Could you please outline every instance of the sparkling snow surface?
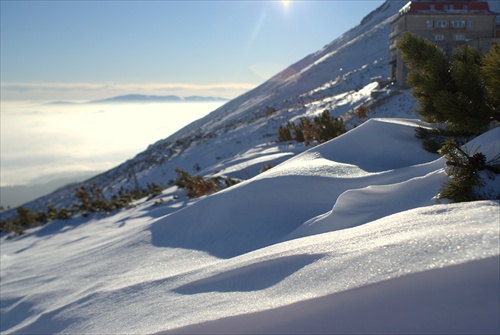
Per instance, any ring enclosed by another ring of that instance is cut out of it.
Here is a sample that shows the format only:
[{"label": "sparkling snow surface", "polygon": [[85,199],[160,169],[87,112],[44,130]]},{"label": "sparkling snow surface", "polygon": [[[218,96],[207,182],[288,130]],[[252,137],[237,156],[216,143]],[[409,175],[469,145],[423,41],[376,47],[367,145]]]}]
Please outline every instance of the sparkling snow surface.
[{"label": "sparkling snow surface", "polygon": [[[290,332],[301,324],[316,320],[314,332],[380,332],[386,329],[398,332],[455,332],[459,325],[476,332],[498,332],[498,264],[499,240],[500,204],[494,200],[459,204],[439,204],[435,198],[440,184],[447,178],[443,171],[445,160],[420,149],[420,143],[412,134],[418,122],[409,120],[372,120],[341,137],[311,149],[252,179],[175,211],[148,202],[108,217],[53,222],[14,240],[1,240],[1,331],[8,333],[154,333],[239,315],[237,319],[227,319],[177,331],[192,332]],[[494,151],[500,147],[500,129],[496,128],[476,139],[472,145]],[[367,315],[373,308],[377,311],[364,328],[356,319]],[[443,318],[431,317],[428,308],[436,312],[443,311]],[[359,148],[358,155],[351,155],[344,148]],[[250,320],[258,316],[260,328]],[[380,145],[378,155],[370,155]],[[436,287],[448,290],[438,294]],[[331,307],[331,316],[323,311]]]}]

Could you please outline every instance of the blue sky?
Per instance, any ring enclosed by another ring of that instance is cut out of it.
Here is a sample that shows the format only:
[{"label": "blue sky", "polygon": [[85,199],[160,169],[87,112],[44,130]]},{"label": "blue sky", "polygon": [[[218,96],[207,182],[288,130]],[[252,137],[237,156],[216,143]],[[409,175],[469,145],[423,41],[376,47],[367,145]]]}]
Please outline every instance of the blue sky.
[{"label": "blue sky", "polygon": [[129,93],[193,95],[215,95],[232,98],[263,82],[276,73],[327,44],[355,25],[371,11],[381,5],[382,1],[133,1],[7,1],[1,0],[1,67],[2,99],[94,99]]}]

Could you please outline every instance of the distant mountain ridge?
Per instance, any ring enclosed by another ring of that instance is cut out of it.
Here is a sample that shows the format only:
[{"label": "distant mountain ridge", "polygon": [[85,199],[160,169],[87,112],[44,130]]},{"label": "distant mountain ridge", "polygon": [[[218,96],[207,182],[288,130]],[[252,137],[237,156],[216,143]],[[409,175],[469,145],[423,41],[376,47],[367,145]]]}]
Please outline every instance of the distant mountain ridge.
[{"label": "distant mountain ridge", "polygon": [[[93,100],[81,103],[82,104],[91,104],[114,103],[159,103],[182,102],[221,102],[228,101],[228,99],[220,97],[208,96],[190,96],[184,97],[173,95],[154,95],[132,94],[127,94],[104,99],[97,100]],[[48,103],[53,105],[62,104],[75,104],[74,102],[64,101],[56,101]]]},{"label": "distant mountain ridge", "polygon": [[157,95],[127,94],[129,95],[122,95],[110,98],[99,100],[90,101],[89,103],[104,103],[127,102],[211,102],[228,101],[228,99],[223,98],[219,97],[207,96],[194,96],[182,97],[174,95],[165,95],[163,96]]}]

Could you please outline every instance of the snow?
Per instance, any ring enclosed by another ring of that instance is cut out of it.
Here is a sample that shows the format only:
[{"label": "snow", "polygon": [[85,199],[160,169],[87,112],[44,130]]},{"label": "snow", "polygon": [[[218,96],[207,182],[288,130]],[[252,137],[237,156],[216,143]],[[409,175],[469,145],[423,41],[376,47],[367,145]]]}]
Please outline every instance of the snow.
[{"label": "snow", "polygon": [[[434,127],[418,120],[414,112],[415,103],[407,90],[393,95],[389,87],[383,100],[373,99],[370,94],[380,86],[369,78],[386,74],[388,23],[405,1],[388,1],[359,25],[313,55],[308,56],[254,90],[230,102],[199,121],[154,144],[133,159],[92,180],[107,191],[129,186],[133,182],[128,176],[132,170],[141,184],[152,182],[166,185],[177,166],[192,173],[195,165],[204,177],[225,176],[244,179],[241,183],[201,199],[188,199],[183,191],[171,186],[155,199],[137,201],[134,207],[108,214],[52,222],[13,239],[0,238],[0,332],[12,334],[64,333],[69,334],[234,333],[500,333],[500,285],[500,200],[488,200],[456,204],[438,197],[441,185],[447,180],[445,158],[424,151],[415,134],[415,127]],[[292,120],[321,113],[326,108],[335,116],[344,116],[350,132],[318,146],[275,142],[277,126]],[[500,128],[495,128],[466,144],[466,150],[483,152],[490,159],[500,152]],[[43,207],[49,199],[63,206],[72,200],[71,190],[63,190],[29,205]],[[500,179],[485,175],[489,199],[500,199]],[[353,109],[361,103],[371,104],[368,121],[355,118]],[[271,164],[275,167],[259,175],[263,164]]]},{"label": "snow", "polygon": [[[473,333],[480,334],[497,334],[499,330],[497,316],[500,312],[496,298],[499,294],[498,277],[500,257],[492,257],[487,259],[414,274],[388,280],[343,292],[303,301],[270,310],[226,318],[185,327],[160,334],[258,334],[351,334],[414,333],[418,329],[418,333],[461,334]],[[479,312],[477,306],[484,306]],[[453,325],[448,321],[454,320]]]},{"label": "snow", "polygon": [[[52,333],[150,333],[168,331],[215,333],[258,332],[285,333],[307,329],[316,332],[454,332],[458,329],[493,333],[498,331],[498,273],[500,202],[486,201],[458,204],[440,204],[436,197],[439,184],[446,179],[443,159],[421,151],[419,139],[410,136],[418,121],[384,119],[370,121],[343,136],[309,150],[254,178],[177,210],[145,202],[132,209],[119,212],[112,216],[54,222],[13,240],[2,240],[1,256],[2,332],[27,334]],[[474,140],[471,145],[495,149],[500,139],[499,127]],[[361,139],[368,141],[358,159],[338,149],[360,145]],[[384,146],[382,165],[375,156],[362,155],[377,146],[375,138]],[[411,159],[401,154],[405,149],[415,153]],[[366,323],[355,322],[367,318]]]}]

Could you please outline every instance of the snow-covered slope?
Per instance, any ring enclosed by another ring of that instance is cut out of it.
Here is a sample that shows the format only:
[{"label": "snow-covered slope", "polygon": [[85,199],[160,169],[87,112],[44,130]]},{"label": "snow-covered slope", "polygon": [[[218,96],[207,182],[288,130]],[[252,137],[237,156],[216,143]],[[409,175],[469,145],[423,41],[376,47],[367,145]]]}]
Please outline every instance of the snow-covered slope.
[{"label": "snow-covered slope", "polygon": [[[328,109],[334,117],[341,117],[345,120],[348,130],[366,121],[355,116],[354,109],[363,104],[370,108],[368,116],[372,118],[388,117],[393,118],[418,118],[414,111],[416,104],[409,91],[398,91],[390,86],[381,88],[389,74],[389,44],[390,22],[407,1],[392,0],[386,2],[367,16],[356,26],[317,52],[306,57],[287,68],[258,87],[230,101],[215,111],[164,139],[158,141],[132,159],[88,181],[87,184],[94,183],[101,188],[110,196],[117,193],[120,188],[133,189],[138,185],[143,187],[152,182],[167,187],[170,181],[177,176],[174,168],[178,167],[193,174],[201,174],[206,176],[225,175],[242,179],[248,179],[258,174],[265,164],[277,165],[288,158],[307,149],[301,145],[291,145],[276,143],[278,127],[290,121],[296,121],[301,117],[313,117]],[[25,205],[34,210],[45,210],[49,204],[59,207],[70,206],[75,200],[75,185]],[[500,12],[500,5],[495,1],[489,1],[491,10]],[[377,99],[371,95],[378,90]]]},{"label": "snow-covered slope", "polygon": [[[256,89],[230,102],[201,120],[156,143],[130,161],[91,180],[110,193],[122,187],[133,187],[135,177],[141,185],[151,182],[167,185],[177,167],[208,176],[224,175],[244,179],[242,183],[202,199],[189,199],[175,187],[166,188],[157,199],[138,201],[135,207],[103,216],[77,217],[67,221],[54,221],[11,240],[1,238],[0,269],[0,332],[21,334],[66,333],[148,334],[157,332],[186,333],[499,333],[500,231],[500,201],[488,201],[452,205],[436,197],[443,182],[447,180],[444,158],[424,151],[414,135],[415,126],[425,126],[413,112],[415,104],[406,90],[396,95],[386,88],[376,101],[370,94],[380,88],[375,76],[387,76],[389,20],[406,1],[388,1],[356,27],[315,54],[306,57]],[[275,142],[277,127],[290,120],[320,114],[325,109],[345,118],[351,131],[319,146]],[[466,145],[473,150],[478,148],[491,158],[500,152],[500,128],[493,129]],[[44,209],[47,203],[71,204],[74,190],[68,188],[28,205]],[[371,107],[368,122],[357,118],[352,110],[363,102]],[[500,195],[500,180],[493,175],[484,175],[492,192]],[[259,175],[264,164],[272,163],[275,167]]]},{"label": "snow-covered slope", "polygon": [[[375,101],[369,94],[380,86],[370,78],[377,77],[387,78],[389,73],[389,62],[388,38],[391,19],[406,1],[388,1],[367,17],[360,24],[320,50],[295,63],[258,87],[230,101],[218,109],[167,138],[159,141],[132,159],[109,171],[88,181],[102,188],[110,195],[116,193],[120,188],[131,189],[136,188],[136,181],[143,187],[152,182],[166,186],[176,176],[175,167],[180,168],[194,174],[211,175],[223,172],[233,177],[245,179],[255,176],[266,163],[276,165],[290,156],[308,149],[301,145],[288,146],[276,143],[277,130],[280,125],[303,116],[311,117],[329,109],[335,117],[344,116],[349,129],[365,121],[352,116],[352,111],[361,104]],[[387,91],[370,112],[370,117],[418,117],[414,112],[415,104],[408,91],[393,96]],[[75,199],[73,186],[26,205],[35,210],[46,210],[48,204],[56,204],[60,207],[70,205]],[[198,172],[194,166],[203,168]]]},{"label": "snow-covered slope", "polygon": [[[473,202],[464,204],[441,204],[435,199],[440,183],[446,179],[443,159],[422,151],[419,142],[412,134],[417,121],[384,119],[370,121],[341,137],[307,151],[260,175],[217,194],[199,200],[180,210],[177,201],[156,206],[150,201],[111,216],[53,222],[16,239],[2,242],[1,256],[2,332],[26,334],[55,333],[153,333],[238,315],[247,325],[257,311],[265,321],[262,329],[282,333],[294,327],[294,320],[318,320],[325,332],[371,331],[379,333],[386,329],[398,332],[418,333],[429,332],[452,333],[461,327],[474,333],[494,333],[499,331],[498,271],[500,203],[496,201]],[[481,146],[489,157],[500,150],[500,128],[496,128],[476,139],[469,146]],[[354,321],[373,308],[378,300],[392,302],[379,307],[369,323],[375,328],[363,328]],[[306,314],[327,304],[337,311],[332,317]],[[291,313],[289,322],[272,323],[274,313]],[[359,148],[364,155],[350,155],[343,149],[359,147],[363,138],[369,142]],[[194,330],[218,333],[221,325],[210,324]],[[225,326],[230,333],[260,330]],[[376,150],[375,137],[385,144],[384,150]],[[436,317],[429,311],[442,312],[443,318]],[[472,278],[467,273],[471,268],[478,273]],[[448,291],[435,294],[436,286]],[[162,196],[170,200],[173,189]],[[400,299],[401,290],[410,301]],[[380,286],[385,295],[375,294]],[[396,315],[389,314],[400,304]]]}]

